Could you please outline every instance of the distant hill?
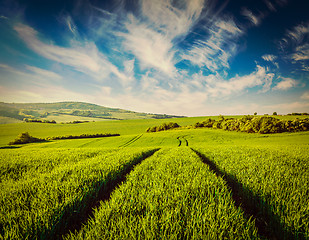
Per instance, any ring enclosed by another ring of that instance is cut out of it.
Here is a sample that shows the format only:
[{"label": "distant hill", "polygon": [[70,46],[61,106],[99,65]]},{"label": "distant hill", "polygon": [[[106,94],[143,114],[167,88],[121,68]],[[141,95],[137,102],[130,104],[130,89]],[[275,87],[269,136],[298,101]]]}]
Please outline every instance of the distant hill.
[{"label": "distant hill", "polygon": [[[45,103],[8,103],[0,102],[0,123],[8,123],[10,119],[14,122],[18,121],[33,120],[38,120],[47,121],[54,120],[57,122],[89,121],[111,120],[138,119],[159,119],[183,117],[185,116],[179,116],[160,114],[153,114],[136,112],[115,108],[111,108],[83,102],[67,102]],[[6,120],[1,121],[1,118]]]}]

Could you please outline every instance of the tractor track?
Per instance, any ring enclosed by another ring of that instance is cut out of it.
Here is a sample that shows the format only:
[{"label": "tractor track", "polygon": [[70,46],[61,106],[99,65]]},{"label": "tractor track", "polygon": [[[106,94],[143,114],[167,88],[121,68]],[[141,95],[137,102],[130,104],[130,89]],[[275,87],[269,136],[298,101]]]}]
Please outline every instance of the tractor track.
[{"label": "tractor track", "polygon": [[[250,201],[246,201],[244,197],[241,194],[242,188],[243,188],[242,184],[237,181],[234,177],[220,169],[217,165],[203,154],[192,148],[191,150],[196,153],[203,163],[209,166],[210,170],[214,172],[217,177],[221,177],[227,184],[227,187],[230,189],[232,197],[237,208],[241,208],[243,211],[245,216],[249,219],[251,218],[254,219],[256,228],[259,235],[264,239],[280,240],[282,238],[278,232],[285,232],[282,226],[276,231],[273,230],[270,224],[270,216],[265,215],[260,213],[261,211],[258,206],[253,205]],[[290,233],[286,232],[286,235],[284,239],[295,239]],[[260,201],[259,197],[250,192],[249,192],[251,199],[257,199]]]},{"label": "tractor track", "polygon": [[179,141],[178,147],[183,146],[189,146],[188,140],[184,137],[186,136],[180,136],[178,137],[177,138],[178,142]]},{"label": "tractor track", "polygon": [[123,148],[126,147],[140,139],[143,135],[143,134],[139,135],[138,135],[134,137],[125,143],[119,146],[119,148]]},{"label": "tractor track", "polygon": [[101,187],[93,197],[91,197],[91,201],[84,202],[86,206],[83,211],[70,211],[70,215],[66,221],[69,223],[67,228],[63,228],[62,224],[59,223],[55,228],[55,231],[49,237],[45,238],[49,240],[56,239],[64,239],[67,234],[73,233],[79,231],[83,225],[87,223],[89,219],[93,218],[95,210],[99,207],[102,201],[109,201],[114,190],[118,188],[122,183],[126,181],[128,175],[134,170],[135,166],[139,165],[143,161],[150,157],[156,152],[160,150],[159,148],[143,153],[143,156],[133,163],[127,164],[122,172],[113,180],[106,185],[106,183],[102,183]]}]

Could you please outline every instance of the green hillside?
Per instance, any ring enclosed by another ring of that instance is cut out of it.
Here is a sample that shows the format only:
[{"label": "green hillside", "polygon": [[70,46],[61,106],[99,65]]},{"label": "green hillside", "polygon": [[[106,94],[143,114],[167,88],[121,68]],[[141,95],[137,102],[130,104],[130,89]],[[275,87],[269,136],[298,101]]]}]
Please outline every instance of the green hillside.
[{"label": "green hillside", "polygon": [[93,104],[81,102],[68,102],[46,103],[8,103],[0,102],[0,117],[6,117],[5,123],[13,123],[17,120],[23,120],[27,119],[36,120],[48,121],[55,120],[57,123],[62,122],[85,121],[91,121],[110,120],[139,119],[158,119],[173,118],[178,116],[160,114],[156,114],[142,113],[136,112],[115,108],[110,108]]}]

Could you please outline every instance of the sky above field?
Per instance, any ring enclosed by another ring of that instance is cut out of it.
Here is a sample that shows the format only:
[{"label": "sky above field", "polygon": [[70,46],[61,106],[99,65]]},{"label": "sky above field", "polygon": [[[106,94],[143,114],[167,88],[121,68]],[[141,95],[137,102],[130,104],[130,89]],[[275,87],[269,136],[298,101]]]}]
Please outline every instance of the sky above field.
[{"label": "sky above field", "polygon": [[227,114],[272,114],[275,110],[279,114],[294,112],[309,112],[309,0],[303,0],[180,0],[176,1],[162,0],[79,0],[75,1],[61,0],[0,0],[0,101],[9,102],[36,102],[83,101],[106,106],[144,112],[173,114],[191,116]]}]

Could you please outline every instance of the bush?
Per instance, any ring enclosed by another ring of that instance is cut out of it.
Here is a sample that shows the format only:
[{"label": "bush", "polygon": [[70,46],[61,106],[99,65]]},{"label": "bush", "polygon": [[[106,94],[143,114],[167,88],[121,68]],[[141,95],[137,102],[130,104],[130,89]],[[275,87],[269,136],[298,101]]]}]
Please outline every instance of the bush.
[{"label": "bush", "polygon": [[146,132],[155,132],[168,130],[178,128],[180,127],[177,123],[171,122],[167,123],[164,123],[159,126],[157,126],[151,127],[146,130]]},{"label": "bush", "polygon": [[19,135],[18,136],[15,140],[9,143],[9,145],[22,144],[38,142],[43,142],[47,140],[43,139],[37,138],[30,136],[28,132],[24,132]]}]

